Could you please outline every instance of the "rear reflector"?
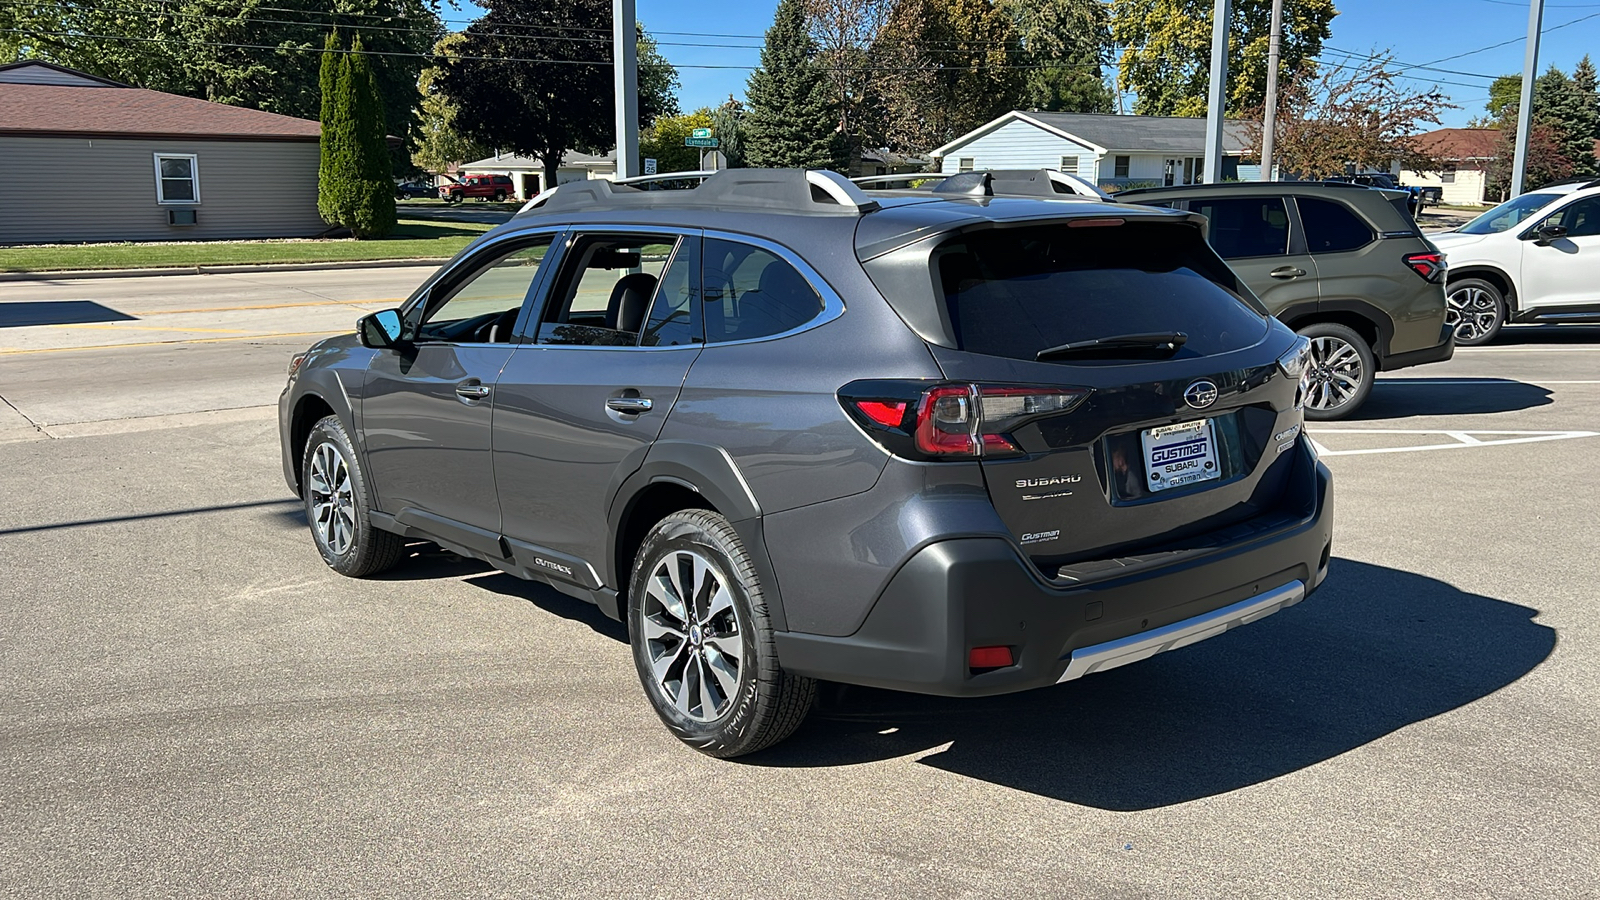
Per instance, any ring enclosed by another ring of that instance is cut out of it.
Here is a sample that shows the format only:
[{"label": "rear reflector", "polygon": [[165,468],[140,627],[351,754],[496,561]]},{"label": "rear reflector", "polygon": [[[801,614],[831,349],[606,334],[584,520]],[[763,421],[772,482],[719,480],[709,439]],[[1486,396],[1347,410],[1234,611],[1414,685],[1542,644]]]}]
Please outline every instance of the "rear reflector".
[{"label": "rear reflector", "polygon": [[973,647],[969,653],[969,667],[975,669],[1008,667],[1013,665],[1012,649],[1008,646]]}]

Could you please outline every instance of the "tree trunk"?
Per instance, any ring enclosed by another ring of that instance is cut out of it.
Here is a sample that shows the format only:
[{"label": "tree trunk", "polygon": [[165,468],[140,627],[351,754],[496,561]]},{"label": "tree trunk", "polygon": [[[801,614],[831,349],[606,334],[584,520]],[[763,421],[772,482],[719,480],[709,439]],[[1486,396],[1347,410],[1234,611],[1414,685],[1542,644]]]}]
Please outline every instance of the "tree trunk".
[{"label": "tree trunk", "polygon": [[548,190],[558,185],[558,170],[566,148],[546,148],[541,157],[544,167],[544,188]]}]

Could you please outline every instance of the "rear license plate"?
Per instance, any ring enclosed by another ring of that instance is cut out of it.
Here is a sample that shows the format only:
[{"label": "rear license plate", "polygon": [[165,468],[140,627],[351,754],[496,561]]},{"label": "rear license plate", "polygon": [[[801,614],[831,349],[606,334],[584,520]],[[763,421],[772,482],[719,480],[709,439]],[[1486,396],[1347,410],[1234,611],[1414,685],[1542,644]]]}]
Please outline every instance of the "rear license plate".
[{"label": "rear license plate", "polygon": [[1141,441],[1145,457],[1148,489],[1153,492],[1219,478],[1221,473],[1217,460],[1215,439],[1211,419],[1204,419],[1195,421],[1147,429],[1141,432]]}]

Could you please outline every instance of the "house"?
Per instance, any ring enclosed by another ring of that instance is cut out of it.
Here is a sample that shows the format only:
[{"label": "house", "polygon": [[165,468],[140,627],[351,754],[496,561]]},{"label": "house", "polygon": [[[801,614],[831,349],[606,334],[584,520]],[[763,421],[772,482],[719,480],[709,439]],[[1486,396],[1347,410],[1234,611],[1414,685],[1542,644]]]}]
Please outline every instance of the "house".
[{"label": "house", "polygon": [[929,171],[931,159],[921,156],[893,152],[885,148],[863,148],[853,155],[849,173],[851,177],[895,175]]},{"label": "house", "polygon": [[8,174],[5,200],[0,203],[0,243],[185,239],[220,239],[312,236],[327,230],[317,211],[320,126],[317,122],[137,88],[48,63],[25,61],[0,66],[0,154]]},{"label": "house", "polygon": [[[510,176],[517,188],[517,200],[528,200],[544,189],[545,167],[541,158],[511,154],[497,154],[484,159],[460,165],[459,170],[460,175],[485,174],[500,174]],[[575,181],[597,179],[614,180],[616,176],[616,151],[612,150],[600,156],[570,150],[564,154],[557,173],[557,185]]]},{"label": "house", "polygon": [[[940,158],[941,172],[952,173],[982,169],[1057,169],[1109,187],[1182,185],[1201,182],[1206,140],[1206,119],[1193,118],[1012,111],[938,148],[932,155]],[[1244,121],[1230,120],[1225,123],[1223,178],[1240,178],[1239,160],[1249,149]]]},{"label": "house", "polygon": [[1413,186],[1437,186],[1442,188],[1442,202],[1451,205],[1481,205],[1494,200],[1487,196],[1487,167],[1495,156],[1500,133],[1497,129],[1443,128],[1416,136],[1412,141],[1420,153],[1440,161],[1442,167],[1437,171],[1424,172],[1402,169],[1400,175],[1402,183]]}]

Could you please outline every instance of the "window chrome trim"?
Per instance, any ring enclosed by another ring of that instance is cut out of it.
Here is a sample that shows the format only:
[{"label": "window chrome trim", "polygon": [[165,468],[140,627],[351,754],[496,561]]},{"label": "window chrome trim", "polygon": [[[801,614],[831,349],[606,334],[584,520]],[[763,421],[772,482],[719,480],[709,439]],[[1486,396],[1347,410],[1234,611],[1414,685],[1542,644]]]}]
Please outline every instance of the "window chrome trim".
[{"label": "window chrome trim", "polygon": [[771,253],[793,267],[819,295],[823,302],[823,310],[805,323],[785,331],[759,337],[728,341],[705,341],[706,348],[751,344],[779,339],[802,333],[832,322],[844,314],[846,307],[843,299],[817,270],[791,249],[770,240],[741,233],[708,230],[702,231],[703,238],[721,240],[753,246]]}]

